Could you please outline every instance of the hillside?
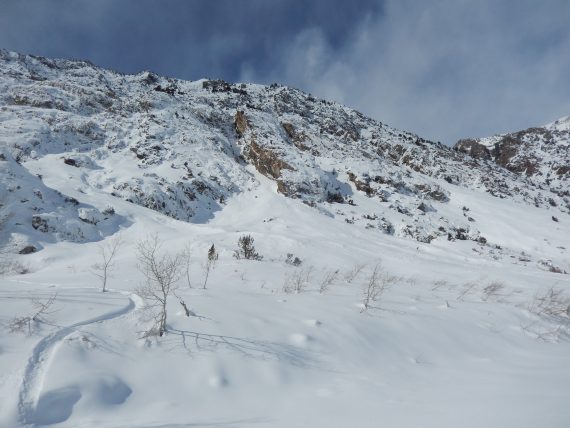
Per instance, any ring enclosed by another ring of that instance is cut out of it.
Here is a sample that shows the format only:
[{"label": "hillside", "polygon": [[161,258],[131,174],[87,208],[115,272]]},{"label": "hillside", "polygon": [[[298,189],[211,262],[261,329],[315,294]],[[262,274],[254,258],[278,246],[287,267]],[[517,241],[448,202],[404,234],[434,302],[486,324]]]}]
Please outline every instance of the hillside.
[{"label": "hillside", "polygon": [[538,186],[565,197],[570,196],[570,115],[547,125],[529,128],[521,131],[484,138],[472,139],[464,139],[457,142],[454,148],[458,151],[466,153],[477,159],[491,160],[512,172],[527,177]]},{"label": "hillside", "polygon": [[[58,192],[63,181],[74,189],[63,197],[93,204],[100,212],[113,207],[116,198],[146,207],[179,220],[200,224],[209,220],[235,195],[258,186],[250,167],[275,182],[277,192],[313,206],[318,212],[369,230],[428,243],[437,240],[473,240],[485,246],[485,254],[501,245],[468,206],[453,196],[467,190],[550,211],[541,221],[546,224],[569,214],[569,198],[546,190],[532,180],[509,172],[486,159],[477,159],[375,121],[341,105],[324,101],[290,88],[204,80],[191,82],[164,78],[147,72],[136,75],[121,75],[80,61],[52,60],[1,51],[0,56],[1,121],[0,136],[7,154]],[[15,251],[27,246],[41,247],[30,215],[24,217]],[[42,207],[31,186],[27,191],[37,213],[34,218],[53,217],[52,210]],[[70,239],[70,234],[54,225],[43,232],[57,236],[53,239]],[[362,204],[354,204],[356,193],[368,197]],[[85,239],[97,239],[91,231]]]},{"label": "hillside", "polygon": [[[562,179],[552,191],[535,177],[513,172],[487,158],[477,158],[376,121],[349,108],[279,85],[232,84],[217,80],[181,81],[145,72],[129,76],[96,67],[89,62],[40,58],[1,50],[0,59],[0,427],[179,428],[192,426],[279,427],[365,427],[566,428],[570,420],[570,274],[570,207]],[[160,242],[155,253],[159,262],[176,264],[171,293],[164,300],[165,331],[156,330],[161,306],[149,293],[141,249],[155,238]],[[240,237],[253,237],[257,258],[235,257]],[[105,293],[102,289],[101,265],[117,243],[118,250],[110,264]],[[217,257],[208,259],[213,244]]]}]

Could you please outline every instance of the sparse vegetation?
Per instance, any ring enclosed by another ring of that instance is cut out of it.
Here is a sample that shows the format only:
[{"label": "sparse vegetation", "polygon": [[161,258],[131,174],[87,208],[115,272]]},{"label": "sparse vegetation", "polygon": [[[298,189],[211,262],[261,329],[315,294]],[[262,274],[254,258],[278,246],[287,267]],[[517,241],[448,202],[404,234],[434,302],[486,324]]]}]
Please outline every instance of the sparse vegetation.
[{"label": "sparse vegetation", "polygon": [[260,261],[264,257],[257,253],[254,244],[254,238],[250,235],[242,235],[238,240],[238,249],[234,251],[233,255],[236,259],[240,259],[255,260]]},{"label": "sparse vegetation", "polygon": [[35,326],[40,323],[48,322],[48,316],[55,311],[52,307],[58,295],[54,294],[45,300],[38,298],[31,298],[31,304],[33,308],[33,313],[29,315],[16,317],[8,324],[9,331],[13,333],[22,333],[26,332],[29,336],[33,333]]},{"label": "sparse vegetation", "polygon": [[285,281],[283,287],[283,291],[289,294],[294,293],[298,294],[302,292],[306,289],[309,284],[313,269],[310,265],[308,268],[302,269],[298,268],[295,272],[286,276]]},{"label": "sparse vegetation", "polygon": [[460,292],[456,300],[461,301],[463,301],[467,295],[476,289],[477,285],[477,283],[473,282],[469,282],[465,284],[464,284],[463,288]]},{"label": "sparse vegetation", "polygon": [[208,251],[206,261],[204,265],[204,278],[203,289],[206,289],[206,287],[209,275],[211,270],[214,268],[219,256],[215,248],[214,244],[212,244]]},{"label": "sparse vegetation", "polygon": [[560,320],[565,320],[566,322],[570,322],[570,297],[567,296],[561,288],[550,287],[546,292],[536,294],[528,308],[529,312],[533,313],[537,315],[551,317]]},{"label": "sparse vegetation", "polygon": [[191,275],[190,276],[191,268],[191,262],[192,258],[191,253],[191,249],[190,245],[187,245],[182,252],[181,255],[183,259],[184,270],[184,274],[186,279],[186,281],[188,288],[192,288]]},{"label": "sparse vegetation", "polygon": [[114,260],[120,247],[122,244],[122,239],[120,234],[118,234],[106,243],[103,243],[98,246],[98,251],[100,259],[100,262],[93,265],[92,270],[93,274],[100,278],[102,287],[102,292],[106,292],[107,283],[110,276],[110,273],[114,266]]},{"label": "sparse vegetation", "polygon": [[175,293],[177,286],[177,282],[181,276],[181,270],[184,260],[182,253],[174,254],[174,255],[163,252],[162,248],[162,244],[157,235],[154,235],[139,243],[137,249],[138,268],[145,277],[145,283],[137,289],[137,293],[147,302],[147,309],[153,311],[154,325],[146,332],[145,336],[156,335],[161,336],[167,331],[167,302],[170,295]]},{"label": "sparse vegetation", "polygon": [[285,262],[287,264],[298,267],[299,266],[302,264],[302,260],[298,257],[291,253],[287,253],[286,259]]},{"label": "sparse vegetation", "polygon": [[489,299],[495,298],[501,294],[500,292],[505,288],[505,284],[501,282],[497,281],[493,281],[488,284],[488,285],[484,287],[482,291],[483,295],[483,300],[486,301],[491,300]]},{"label": "sparse vegetation", "polygon": [[377,301],[386,290],[396,283],[397,277],[389,275],[383,271],[383,269],[380,263],[377,263],[366,282],[363,289],[364,293],[363,300],[363,308],[361,312],[363,312],[371,308],[373,303]]},{"label": "sparse vegetation", "polygon": [[570,338],[570,298],[561,288],[551,287],[547,290],[536,294],[527,309],[531,313],[550,322],[550,326],[545,325],[537,321],[532,322],[521,326],[523,330],[540,340],[549,341],[556,341],[563,337]]},{"label": "sparse vegetation", "polygon": [[319,291],[320,294],[323,294],[328,291],[330,287],[338,277],[340,272],[337,268],[337,270],[331,270],[327,271],[320,282]]},{"label": "sparse vegetation", "polygon": [[366,266],[366,264],[356,264],[351,270],[347,271],[344,275],[344,279],[345,279],[347,283],[352,283],[360,273]]}]

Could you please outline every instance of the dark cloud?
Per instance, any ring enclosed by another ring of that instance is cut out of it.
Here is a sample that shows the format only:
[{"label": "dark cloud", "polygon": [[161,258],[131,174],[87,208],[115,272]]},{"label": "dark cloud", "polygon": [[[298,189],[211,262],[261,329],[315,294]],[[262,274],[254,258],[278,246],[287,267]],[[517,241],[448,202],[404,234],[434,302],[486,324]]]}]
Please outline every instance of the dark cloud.
[{"label": "dark cloud", "polygon": [[55,57],[86,58],[99,65],[128,73],[148,69],[170,76],[189,79],[212,77],[233,81],[278,82],[298,87],[319,96],[338,100],[384,122],[448,143],[465,136],[480,136],[537,125],[570,114],[570,38],[570,3],[566,0],[431,0],[203,0],[88,0],[16,1],[0,0],[0,46],[11,50]]},{"label": "dark cloud", "polygon": [[381,3],[373,0],[341,1],[319,0],[314,1],[296,0],[254,0],[250,1],[220,0],[213,1],[173,0],[156,1],[146,0],[75,0],[69,1],[54,0],[50,1],[3,1],[0,16],[0,45],[8,49],[50,56],[87,58],[96,64],[128,72],[135,72],[146,69],[181,78],[217,77],[234,80],[240,77],[242,64],[248,64],[262,74],[266,73],[278,59],[279,55],[297,34],[307,28],[319,28],[332,46],[339,48],[353,28],[365,15],[379,13]]}]

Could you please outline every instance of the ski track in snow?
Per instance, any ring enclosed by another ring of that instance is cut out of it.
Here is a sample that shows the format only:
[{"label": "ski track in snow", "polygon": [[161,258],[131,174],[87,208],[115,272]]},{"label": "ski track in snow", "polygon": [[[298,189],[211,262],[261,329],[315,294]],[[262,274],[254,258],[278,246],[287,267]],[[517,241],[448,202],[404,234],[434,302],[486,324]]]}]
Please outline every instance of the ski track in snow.
[{"label": "ski track in snow", "polygon": [[[27,426],[43,425],[36,414],[38,401],[41,390],[41,380],[46,376],[46,371],[43,366],[52,359],[55,352],[54,347],[60,343],[68,336],[77,330],[77,328],[118,318],[131,312],[135,309],[140,306],[137,296],[129,293],[110,291],[106,293],[111,293],[128,295],[128,304],[122,308],[102,314],[96,317],[81,321],[69,326],[64,327],[40,340],[33,349],[32,354],[28,360],[24,373],[18,396],[18,402],[19,420],[22,425]],[[76,399],[71,404],[71,409],[80,397]],[[62,396],[64,400],[66,397]]]}]

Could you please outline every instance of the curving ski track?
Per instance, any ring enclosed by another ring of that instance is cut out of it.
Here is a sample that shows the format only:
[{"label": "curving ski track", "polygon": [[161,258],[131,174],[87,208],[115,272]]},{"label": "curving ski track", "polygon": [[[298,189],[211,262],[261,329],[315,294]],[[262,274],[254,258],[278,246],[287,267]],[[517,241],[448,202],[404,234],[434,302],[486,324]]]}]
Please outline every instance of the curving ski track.
[{"label": "curving ski track", "polygon": [[[32,354],[28,360],[24,373],[18,396],[18,402],[19,422],[25,426],[34,426],[35,409],[40,392],[38,383],[45,374],[42,369],[44,363],[49,360],[50,352],[54,346],[80,327],[117,318],[127,314],[137,307],[137,303],[133,295],[128,295],[128,305],[121,308],[74,324],[60,329],[40,340],[33,349]],[[110,291],[107,293],[114,293]]]}]

